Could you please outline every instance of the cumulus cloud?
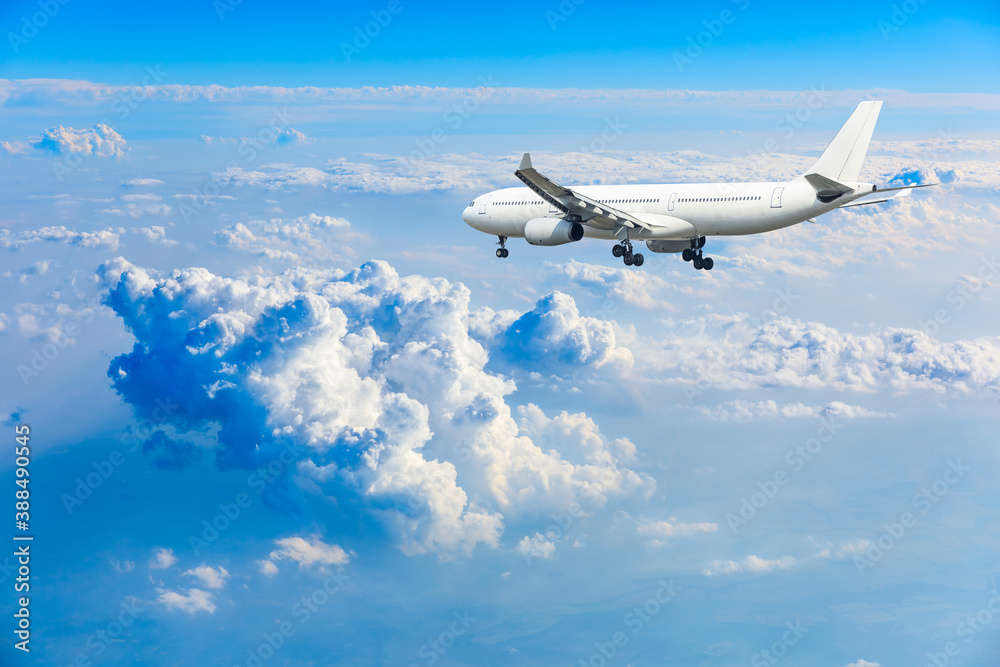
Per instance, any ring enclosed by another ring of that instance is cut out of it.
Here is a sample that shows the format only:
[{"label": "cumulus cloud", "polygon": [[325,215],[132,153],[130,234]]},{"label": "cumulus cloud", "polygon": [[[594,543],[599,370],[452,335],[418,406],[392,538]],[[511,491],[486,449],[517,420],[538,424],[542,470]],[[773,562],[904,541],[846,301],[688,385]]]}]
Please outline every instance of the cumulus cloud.
[{"label": "cumulus cloud", "polygon": [[556,544],[548,539],[540,533],[537,532],[529,536],[524,536],[514,549],[529,561],[536,558],[543,559],[549,559],[554,553],[556,549]]},{"label": "cumulus cloud", "polygon": [[305,538],[296,536],[275,540],[275,544],[278,548],[270,553],[267,559],[259,563],[261,572],[269,576],[278,572],[277,563],[282,560],[292,561],[298,564],[299,569],[307,569],[315,565],[331,565],[342,566],[347,564],[350,558],[347,552],[338,545],[324,543],[317,534]]},{"label": "cumulus cloud", "polygon": [[132,230],[141,234],[147,238],[150,243],[163,245],[168,247],[178,245],[177,241],[167,238],[164,226],[152,226],[134,229]]},{"label": "cumulus cloud", "polygon": [[477,332],[512,363],[530,365],[532,369],[549,368],[568,369],[585,366],[601,367],[609,365],[621,369],[631,368],[634,358],[629,350],[618,345],[614,327],[609,321],[582,315],[572,297],[557,291],[538,299],[533,309],[517,317],[508,312],[493,314],[490,320],[485,319],[490,313],[484,313],[477,324]]},{"label": "cumulus cloud", "polygon": [[167,548],[156,548],[149,562],[150,569],[166,569],[173,566],[177,562],[177,558],[174,555],[172,550]]},{"label": "cumulus cloud", "polygon": [[229,572],[224,568],[220,566],[216,568],[204,564],[195,568],[185,571],[183,575],[195,577],[204,587],[212,589],[220,589],[224,587],[226,582],[229,577]]},{"label": "cumulus cloud", "polygon": [[880,663],[867,661],[862,659],[860,659],[845,666],[847,667],[880,667]]},{"label": "cumulus cloud", "polygon": [[284,219],[257,220],[236,224],[217,231],[215,235],[215,244],[248,252],[263,258],[301,264],[307,259],[317,264],[329,264],[335,257],[329,248],[333,243],[320,233],[335,229],[341,230],[341,240],[345,240],[342,231],[351,228],[347,219],[310,213],[304,216]]},{"label": "cumulus cloud", "polygon": [[755,555],[750,555],[740,560],[716,560],[708,563],[703,572],[706,576],[713,576],[749,572],[756,573],[767,572],[778,569],[789,569],[797,563],[795,557],[787,556],[771,560],[761,558]]},{"label": "cumulus cloud", "polygon": [[191,614],[203,611],[212,614],[216,608],[212,601],[213,595],[209,592],[199,589],[193,588],[187,590],[187,594],[179,592],[161,589],[156,589],[159,594],[157,601],[169,610],[176,610]]},{"label": "cumulus cloud", "polygon": [[129,149],[124,138],[113,129],[105,124],[99,124],[92,128],[83,130],[59,126],[46,130],[40,138],[31,145],[38,150],[47,151],[61,155],[77,154],[86,156],[105,157],[121,159]]},{"label": "cumulus cloud", "polygon": [[609,323],[580,316],[571,298],[557,294],[541,299],[529,313],[506,317],[469,310],[470,293],[463,285],[419,276],[401,277],[385,262],[370,262],[350,272],[298,269],[277,276],[219,277],[203,269],[186,269],[160,277],[119,259],[105,264],[100,272],[109,289],[107,301],[138,340],[133,350],[114,359],[108,372],[115,388],[140,416],[150,416],[165,393],[178,405],[169,423],[179,436],[221,424],[212,453],[218,466],[251,468],[289,451],[298,460],[267,493],[292,493],[291,476],[305,492],[351,498],[391,526],[406,553],[436,552],[443,557],[469,552],[478,544],[497,546],[505,517],[559,510],[578,500],[598,509],[610,496],[649,492],[653,481],[627,467],[635,447],[624,438],[606,438],[586,415],[566,413],[550,418],[535,406],[521,406],[519,425],[504,398],[515,390],[513,381],[485,370],[495,344],[514,359],[535,354],[530,345],[551,351],[555,365],[577,369],[632,360],[616,343]]}]

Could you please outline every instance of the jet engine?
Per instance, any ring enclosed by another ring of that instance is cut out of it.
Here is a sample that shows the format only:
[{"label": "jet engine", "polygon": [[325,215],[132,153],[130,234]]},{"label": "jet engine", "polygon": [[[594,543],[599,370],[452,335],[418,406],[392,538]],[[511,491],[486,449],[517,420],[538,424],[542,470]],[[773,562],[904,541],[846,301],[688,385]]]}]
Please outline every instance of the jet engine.
[{"label": "jet engine", "polygon": [[554,217],[544,217],[529,220],[525,225],[524,236],[529,244],[541,246],[551,246],[560,245],[581,240],[584,235],[584,230],[581,224]]}]

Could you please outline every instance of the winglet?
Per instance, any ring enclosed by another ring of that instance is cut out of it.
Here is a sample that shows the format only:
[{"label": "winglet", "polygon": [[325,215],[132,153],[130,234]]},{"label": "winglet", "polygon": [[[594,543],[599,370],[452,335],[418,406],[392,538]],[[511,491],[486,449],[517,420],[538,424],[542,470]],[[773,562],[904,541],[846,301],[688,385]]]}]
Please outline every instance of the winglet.
[{"label": "winglet", "polygon": [[528,152],[524,153],[518,168],[520,170],[524,170],[531,169],[532,167],[530,156]]}]

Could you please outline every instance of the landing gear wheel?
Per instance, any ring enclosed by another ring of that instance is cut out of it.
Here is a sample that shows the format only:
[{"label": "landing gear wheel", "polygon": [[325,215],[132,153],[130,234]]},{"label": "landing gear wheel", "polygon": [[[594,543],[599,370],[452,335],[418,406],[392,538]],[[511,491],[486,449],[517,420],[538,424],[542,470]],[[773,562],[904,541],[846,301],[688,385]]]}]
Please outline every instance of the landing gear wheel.
[{"label": "landing gear wheel", "polygon": [[682,255],[683,261],[688,262],[692,261],[694,254],[693,249],[687,248],[682,251]]},{"label": "landing gear wheel", "polygon": [[642,266],[644,262],[644,257],[641,253],[637,253],[633,255],[633,265],[637,267]]},{"label": "landing gear wheel", "polygon": [[622,256],[624,251],[623,246],[619,245],[615,245],[612,249],[612,253],[614,257],[618,258]]},{"label": "landing gear wheel", "polygon": [[503,258],[505,255],[505,249],[499,247],[496,251],[496,256],[499,258]]},{"label": "landing gear wheel", "polygon": [[714,261],[711,257],[707,257],[702,260],[702,263],[704,270],[711,270],[714,265]]},{"label": "landing gear wheel", "polygon": [[694,269],[699,270],[703,269],[704,263],[702,257],[696,257],[692,260]]},{"label": "landing gear wheel", "polygon": [[627,253],[623,255],[623,259],[625,266],[629,266],[633,265],[634,259],[632,254],[631,253]]}]

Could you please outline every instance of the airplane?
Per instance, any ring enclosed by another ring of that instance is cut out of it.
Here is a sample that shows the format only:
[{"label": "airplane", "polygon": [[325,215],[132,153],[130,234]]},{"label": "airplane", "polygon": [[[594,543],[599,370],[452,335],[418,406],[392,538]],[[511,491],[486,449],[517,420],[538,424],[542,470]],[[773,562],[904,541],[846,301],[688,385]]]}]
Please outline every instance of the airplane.
[{"label": "airplane", "polygon": [[715,259],[702,254],[708,236],[750,235],[776,230],[806,221],[815,222],[818,216],[839,208],[881,203],[911,195],[912,189],[937,183],[886,188],[857,180],[882,106],[882,101],[862,101],[814,165],[805,174],[786,182],[600,185],[565,187],[534,170],[529,153],[525,153],[515,174],[527,187],[507,188],[486,193],[473,200],[463,212],[461,219],[475,230],[499,237],[497,258],[507,258],[506,240],[519,237],[536,246],[553,246],[576,242],[586,237],[619,241],[611,249],[628,266],[643,266],[644,256],[633,250],[632,241],[644,241],[649,251],[659,253],[679,253],[698,270],[712,270]]}]

